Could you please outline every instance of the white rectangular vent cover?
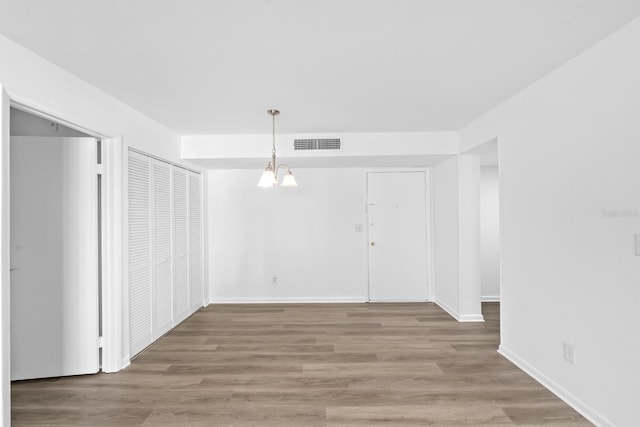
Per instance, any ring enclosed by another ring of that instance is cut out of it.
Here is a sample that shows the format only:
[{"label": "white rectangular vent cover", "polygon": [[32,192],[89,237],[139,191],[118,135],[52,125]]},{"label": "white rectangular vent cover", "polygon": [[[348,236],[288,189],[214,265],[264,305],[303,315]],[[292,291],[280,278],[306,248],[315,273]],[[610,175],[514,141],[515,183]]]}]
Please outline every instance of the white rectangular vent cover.
[{"label": "white rectangular vent cover", "polygon": [[309,139],[294,139],[294,150],[297,151],[320,150],[341,150],[341,138],[311,138]]}]

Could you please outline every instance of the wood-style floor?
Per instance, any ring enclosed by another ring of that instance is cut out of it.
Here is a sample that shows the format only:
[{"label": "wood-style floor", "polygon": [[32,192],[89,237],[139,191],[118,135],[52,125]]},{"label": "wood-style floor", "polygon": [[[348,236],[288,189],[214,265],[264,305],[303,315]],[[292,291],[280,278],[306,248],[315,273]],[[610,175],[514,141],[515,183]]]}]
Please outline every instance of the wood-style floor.
[{"label": "wood-style floor", "polygon": [[174,426],[312,426],[427,425],[468,426],[545,425],[566,426],[591,425],[577,413],[497,353],[499,338],[499,304],[483,304],[486,322],[481,324],[458,323],[432,303],[407,304],[352,304],[212,305],[199,311],[134,360],[131,366],[120,373],[19,382],[12,385],[12,418],[14,426],[34,425],[85,426],[113,425]]}]

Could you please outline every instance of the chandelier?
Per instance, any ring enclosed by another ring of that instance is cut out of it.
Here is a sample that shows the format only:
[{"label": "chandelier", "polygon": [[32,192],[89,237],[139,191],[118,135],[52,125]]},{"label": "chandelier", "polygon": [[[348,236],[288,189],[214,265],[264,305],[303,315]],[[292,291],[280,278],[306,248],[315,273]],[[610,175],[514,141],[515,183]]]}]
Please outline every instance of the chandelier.
[{"label": "chandelier", "polygon": [[272,158],[265,168],[261,177],[258,183],[259,187],[267,188],[272,187],[278,184],[278,171],[280,167],[287,167],[287,172],[282,181],[281,186],[286,187],[292,187],[297,186],[294,175],[286,164],[277,165],[276,160],[275,135],[275,117],[281,112],[276,109],[270,109],[266,112],[272,116]]}]

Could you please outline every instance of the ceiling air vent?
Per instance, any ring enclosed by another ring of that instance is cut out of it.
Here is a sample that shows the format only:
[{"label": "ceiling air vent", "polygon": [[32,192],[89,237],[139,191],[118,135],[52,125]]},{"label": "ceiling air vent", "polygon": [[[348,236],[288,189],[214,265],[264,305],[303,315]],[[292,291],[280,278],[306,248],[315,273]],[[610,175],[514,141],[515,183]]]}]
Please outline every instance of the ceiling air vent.
[{"label": "ceiling air vent", "polygon": [[341,138],[313,138],[311,139],[294,139],[294,150],[297,151],[324,150],[341,150]]}]

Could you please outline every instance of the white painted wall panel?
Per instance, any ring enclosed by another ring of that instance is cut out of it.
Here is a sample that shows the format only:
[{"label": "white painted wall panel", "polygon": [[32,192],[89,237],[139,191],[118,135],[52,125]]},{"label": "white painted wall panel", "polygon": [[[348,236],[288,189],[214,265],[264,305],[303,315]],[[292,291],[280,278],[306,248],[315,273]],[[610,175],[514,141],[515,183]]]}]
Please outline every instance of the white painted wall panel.
[{"label": "white painted wall panel", "polygon": [[459,282],[460,278],[459,263],[459,200],[458,196],[459,188],[458,166],[459,159],[455,157],[447,160],[435,166],[433,172],[434,201],[433,206],[434,219],[433,224],[434,248],[434,292],[436,301],[458,319],[460,311],[460,293]]},{"label": "white painted wall panel", "polygon": [[[365,226],[364,206],[366,197],[365,170],[354,168],[341,169],[295,169],[299,186],[294,188],[279,187],[267,189],[256,187],[261,170],[211,170],[208,174],[208,197],[210,221],[209,267],[213,280],[210,290],[211,302],[248,301],[365,301],[367,287],[366,232],[355,232],[355,225]],[[278,276],[278,284],[272,284],[272,276]]]},{"label": "white painted wall panel", "polygon": [[481,306],[481,264],[480,223],[480,157],[475,155],[465,154],[458,156],[458,191],[459,245],[459,255],[460,321],[482,321]]},{"label": "white painted wall panel", "polygon": [[[601,426],[632,426],[638,423],[638,387],[640,381],[638,325],[637,314],[640,297],[640,258],[634,254],[633,237],[640,229],[640,142],[640,57],[637,53],[640,36],[640,18],[631,23],[491,111],[463,130],[464,150],[499,137],[501,191],[500,222],[502,285],[501,350]],[[575,346],[576,364],[572,365],[563,360],[563,341]],[[608,215],[612,210],[631,214]]]}]

